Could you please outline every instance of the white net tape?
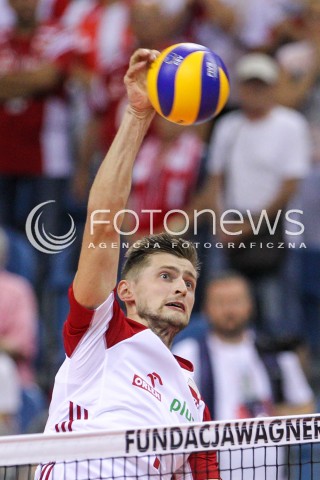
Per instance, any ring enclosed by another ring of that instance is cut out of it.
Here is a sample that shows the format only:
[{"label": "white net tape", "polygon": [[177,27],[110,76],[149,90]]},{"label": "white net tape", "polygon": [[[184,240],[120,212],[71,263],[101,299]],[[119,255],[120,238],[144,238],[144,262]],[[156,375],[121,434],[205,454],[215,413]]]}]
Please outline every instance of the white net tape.
[{"label": "white net tape", "polygon": [[269,417],[221,422],[213,422],[165,427],[161,426],[115,431],[87,432],[83,433],[73,432],[47,435],[37,434],[6,437],[0,437],[0,466],[29,465],[54,461],[58,462],[87,460],[99,458],[111,458],[141,456],[159,454],[189,453],[199,451],[215,450],[219,452],[247,448],[271,447],[320,442],[320,415],[305,415],[307,416]]}]

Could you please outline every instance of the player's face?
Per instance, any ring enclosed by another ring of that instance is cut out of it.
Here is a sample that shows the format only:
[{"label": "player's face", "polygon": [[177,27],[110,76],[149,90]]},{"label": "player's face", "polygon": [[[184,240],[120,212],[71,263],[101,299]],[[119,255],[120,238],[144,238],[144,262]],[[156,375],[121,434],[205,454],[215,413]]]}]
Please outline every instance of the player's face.
[{"label": "player's face", "polygon": [[177,257],[173,255],[165,253],[150,255],[149,264],[141,270],[134,282],[133,286],[137,313],[142,319],[146,320],[151,329],[155,327],[158,329],[171,327],[178,332],[188,324],[195,298],[195,291],[197,274],[191,262],[186,259]]},{"label": "player's face", "polygon": [[241,279],[231,278],[212,283],[208,288],[206,298],[206,303],[205,307],[207,316],[215,331],[226,337],[232,338],[237,336],[245,330],[252,312],[252,300],[246,284]]}]

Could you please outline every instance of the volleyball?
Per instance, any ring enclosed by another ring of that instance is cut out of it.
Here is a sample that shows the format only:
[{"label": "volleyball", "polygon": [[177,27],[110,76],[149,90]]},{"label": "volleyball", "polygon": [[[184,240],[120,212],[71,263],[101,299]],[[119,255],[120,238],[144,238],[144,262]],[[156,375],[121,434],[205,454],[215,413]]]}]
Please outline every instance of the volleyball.
[{"label": "volleyball", "polygon": [[190,125],[204,122],[219,114],[228,100],[230,89],[228,72],[221,58],[207,47],[192,43],[180,43],[169,47],[162,51],[159,57],[150,65],[147,75],[147,91],[151,104],[158,113],[169,121],[183,125]]}]

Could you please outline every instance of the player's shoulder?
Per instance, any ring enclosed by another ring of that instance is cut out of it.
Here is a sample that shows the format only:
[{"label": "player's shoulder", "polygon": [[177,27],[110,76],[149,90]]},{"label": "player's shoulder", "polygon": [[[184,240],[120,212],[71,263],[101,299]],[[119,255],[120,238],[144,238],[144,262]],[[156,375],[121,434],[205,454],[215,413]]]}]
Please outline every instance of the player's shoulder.
[{"label": "player's shoulder", "polygon": [[193,363],[189,360],[185,358],[180,356],[181,355],[174,354],[174,356],[178,363],[181,368],[189,372],[194,372],[194,367]]},{"label": "player's shoulder", "polygon": [[105,312],[110,311],[114,312],[115,298],[115,292],[114,290],[109,293],[104,300],[100,305],[93,309],[86,306],[79,302],[76,296],[76,292],[74,290],[74,284],[72,283],[69,288],[68,292],[68,296],[69,302],[71,308],[70,311],[78,315],[87,319],[99,315],[99,316]]},{"label": "player's shoulder", "polygon": [[[114,289],[112,300],[112,314],[107,332],[106,333],[106,342],[108,349],[143,332],[150,332],[149,328],[143,324],[127,317],[116,297],[115,291]],[[99,312],[100,305],[97,310]]]}]

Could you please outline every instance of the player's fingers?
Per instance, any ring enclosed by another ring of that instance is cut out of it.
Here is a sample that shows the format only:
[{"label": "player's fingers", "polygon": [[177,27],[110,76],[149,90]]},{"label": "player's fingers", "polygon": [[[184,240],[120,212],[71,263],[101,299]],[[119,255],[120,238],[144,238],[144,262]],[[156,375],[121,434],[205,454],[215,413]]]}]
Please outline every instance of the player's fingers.
[{"label": "player's fingers", "polygon": [[142,61],[146,62],[150,62],[154,61],[158,53],[156,50],[142,49],[143,48],[136,50],[133,54],[130,59],[129,67],[130,67]]},{"label": "player's fingers", "polygon": [[146,61],[146,60],[148,57],[150,51],[146,49],[137,49],[132,55],[130,59],[129,66],[130,67],[141,61]]},{"label": "player's fingers", "polygon": [[160,52],[156,50],[138,49],[131,58],[128,70],[125,76],[125,81],[134,80],[139,71],[143,71],[147,64],[151,64],[160,54]]},{"label": "player's fingers", "polygon": [[125,80],[134,80],[136,76],[137,73],[143,69],[144,69],[146,64],[145,61],[141,61],[131,66],[128,70],[125,76]]},{"label": "player's fingers", "polygon": [[150,50],[151,55],[152,57],[152,61],[154,61],[160,54],[161,53],[157,50]]}]

